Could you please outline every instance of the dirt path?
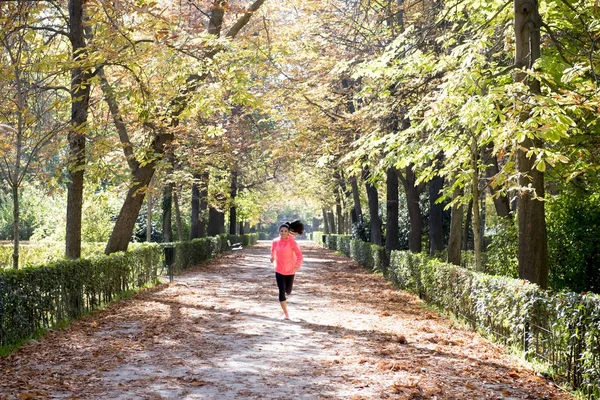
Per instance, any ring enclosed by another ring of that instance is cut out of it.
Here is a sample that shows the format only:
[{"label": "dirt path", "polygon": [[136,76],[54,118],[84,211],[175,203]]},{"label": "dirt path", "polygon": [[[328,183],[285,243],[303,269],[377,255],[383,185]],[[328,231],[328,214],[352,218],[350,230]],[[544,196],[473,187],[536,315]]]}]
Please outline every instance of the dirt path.
[{"label": "dirt path", "polygon": [[317,247],[312,242],[299,242],[305,254],[305,265],[297,276],[289,305],[291,321],[281,320],[275,280],[268,261],[270,242],[261,242],[253,247],[231,253],[176,278],[176,282],[137,295],[74,323],[67,329],[53,332],[0,361],[0,399],[68,398],[86,399],[567,399],[571,397],[504,354],[501,347],[490,343],[471,331],[452,328],[451,322],[425,309],[416,297],[395,290],[379,276],[367,273],[348,259]]}]

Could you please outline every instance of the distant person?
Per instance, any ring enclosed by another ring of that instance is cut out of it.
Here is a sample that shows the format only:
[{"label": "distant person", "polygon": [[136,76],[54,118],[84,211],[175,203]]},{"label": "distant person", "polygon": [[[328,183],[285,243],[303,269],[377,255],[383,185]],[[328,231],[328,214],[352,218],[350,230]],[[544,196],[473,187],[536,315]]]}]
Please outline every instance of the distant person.
[{"label": "distant person", "polygon": [[295,274],[301,267],[303,259],[302,253],[294,238],[295,235],[301,235],[304,231],[304,225],[298,220],[290,222],[286,222],[279,227],[279,238],[274,239],[272,243],[271,254],[271,263],[274,263],[275,276],[279,291],[279,299],[282,310],[284,319],[289,319],[286,301],[292,290]]}]

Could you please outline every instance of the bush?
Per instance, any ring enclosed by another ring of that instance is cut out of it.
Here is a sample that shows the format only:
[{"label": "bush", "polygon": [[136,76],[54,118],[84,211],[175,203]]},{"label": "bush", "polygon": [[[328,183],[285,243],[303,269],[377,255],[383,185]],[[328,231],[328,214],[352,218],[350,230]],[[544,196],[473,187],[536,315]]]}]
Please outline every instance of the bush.
[{"label": "bush", "polygon": [[361,265],[370,270],[372,270],[374,266],[374,261],[373,256],[371,250],[371,243],[358,240],[352,240],[350,247],[350,257]]},{"label": "bush", "polygon": [[[61,321],[71,319],[98,308],[115,299],[126,291],[143,287],[157,282],[158,271],[163,268],[164,249],[158,244],[130,244],[130,251],[108,255],[96,254],[100,249],[104,250],[104,243],[84,245],[83,252],[96,255],[76,260],[60,260],[17,270],[12,269],[0,270],[0,346],[11,345],[40,331],[55,325]],[[202,263],[229,249],[227,240],[239,240],[245,245],[255,244],[258,239],[258,233],[238,236],[222,235],[175,243],[175,270],[179,271]]]},{"label": "bush", "polygon": [[44,266],[30,267],[18,270],[9,269],[0,272],[0,346],[12,344],[20,339],[34,334],[42,329],[50,327],[63,320],[73,318],[97,308],[113,300],[124,291],[138,288],[156,281],[158,268],[162,265],[162,249],[157,245],[138,248],[129,252],[76,260],[63,260],[54,262]]},{"label": "bush", "polygon": [[389,253],[385,247],[379,246],[373,244],[371,247],[371,252],[373,259],[373,269],[382,273],[386,278],[388,275],[389,261],[390,257]]},{"label": "bush", "polygon": [[352,224],[352,239],[357,240],[365,241],[366,242],[370,241],[370,222],[361,215],[358,220],[358,221]]},{"label": "bush", "polygon": [[496,232],[492,237],[486,253],[486,261],[484,264],[485,272],[492,275],[500,275],[514,278],[518,278],[518,228],[515,220],[508,218],[501,218],[496,226],[491,229]]},{"label": "bush", "polygon": [[338,236],[339,235],[334,234],[330,234],[325,236],[325,244],[327,248],[335,251],[337,250]]},{"label": "bush", "polygon": [[322,246],[325,246],[325,241],[326,235],[323,234],[323,232],[318,231],[314,231],[312,235],[312,240],[316,243]]},{"label": "bush", "polygon": [[401,289],[412,291],[427,301],[463,317],[482,332],[507,344],[520,348],[530,357],[543,362],[550,360],[554,363],[549,366],[560,379],[567,380],[577,389],[593,397],[600,397],[600,300],[599,296],[570,293],[553,294],[525,281],[504,277],[493,276],[468,270],[417,254],[406,252],[392,251],[389,274],[393,282]]},{"label": "bush", "polygon": [[338,251],[349,257],[351,253],[350,252],[350,248],[352,239],[350,235],[338,235],[337,250]]},{"label": "bush", "polygon": [[[590,398],[600,398],[600,296],[571,293],[553,294],[525,281],[501,276],[493,276],[445,263],[436,258],[430,258],[424,253],[414,253],[406,251],[392,251],[388,258],[385,248],[357,240],[350,240],[350,257],[370,270],[376,269],[381,271],[400,289],[411,291],[423,299],[464,318],[474,327],[491,337],[508,345],[521,349],[530,358],[545,363],[552,363],[548,367],[559,380],[567,381],[574,387]],[[326,235],[326,245],[336,251],[339,243],[345,241],[336,235]],[[315,237],[319,238],[323,236],[321,232],[315,232]]]},{"label": "bush", "polygon": [[548,203],[547,212],[548,246],[550,274],[550,286],[557,290],[565,289],[578,292],[591,291],[600,293],[600,236],[598,232],[600,225],[600,193],[588,193],[570,188]]}]

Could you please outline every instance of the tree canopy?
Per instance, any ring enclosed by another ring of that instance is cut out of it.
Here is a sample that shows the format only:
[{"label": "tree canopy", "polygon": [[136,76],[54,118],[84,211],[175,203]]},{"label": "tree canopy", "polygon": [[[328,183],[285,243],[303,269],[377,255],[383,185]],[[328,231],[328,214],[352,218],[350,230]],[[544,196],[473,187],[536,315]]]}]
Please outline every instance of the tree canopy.
[{"label": "tree canopy", "polygon": [[[36,2],[17,1],[0,3],[2,59],[0,81],[1,175],[13,214],[2,212],[13,226],[12,239],[19,237],[19,195],[27,187],[44,187],[45,195],[65,200],[66,215],[56,226],[65,231],[67,256],[79,257],[81,240],[107,241],[106,253],[125,250],[144,212],[148,214],[147,232],[160,217],[165,235],[170,228],[171,208],[174,204],[178,233],[199,236],[210,225],[222,230],[226,213],[233,231],[277,222],[278,218],[301,216],[317,229],[360,236],[380,230],[393,249],[400,245],[393,239],[410,231],[409,249],[418,252],[451,208],[458,231],[480,253],[486,249],[486,235],[496,234],[504,222],[492,228],[494,216],[511,219],[519,209],[518,274],[532,280],[524,269],[528,256],[549,258],[550,268],[556,270],[551,286],[573,272],[554,245],[528,248],[540,236],[529,221],[529,203],[544,225],[552,217],[567,223],[572,198],[580,199],[593,211],[598,204],[593,195],[598,186],[598,63],[599,5],[593,0],[504,1],[312,0],[204,0],[183,2],[70,0],[69,4],[54,1]],[[106,200],[108,217],[97,233],[81,230],[91,219],[88,202]],[[586,269],[588,276],[599,276],[595,250],[591,250]],[[551,238],[561,229],[575,230],[553,220],[548,227]],[[151,199],[160,194],[164,198],[161,217]],[[42,222],[35,237],[54,236]],[[399,216],[384,211],[390,202],[399,204]],[[394,179],[404,189],[390,201]],[[482,258],[476,255],[477,269],[484,269]],[[589,242],[584,235],[572,241]],[[568,239],[554,242],[569,246]],[[543,275],[537,283],[548,285]],[[447,211],[433,212],[438,205]]]}]

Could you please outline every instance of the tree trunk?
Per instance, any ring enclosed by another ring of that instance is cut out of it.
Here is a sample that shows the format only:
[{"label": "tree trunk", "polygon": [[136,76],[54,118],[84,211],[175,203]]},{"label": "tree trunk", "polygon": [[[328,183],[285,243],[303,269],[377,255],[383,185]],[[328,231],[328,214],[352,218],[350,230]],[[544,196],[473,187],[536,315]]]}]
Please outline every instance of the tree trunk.
[{"label": "tree trunk", "polygon": [[325,208],[322,208],[323,219],[324,227],[324,232],[325,234],[329,234],[331,231],[329,225],[328,217],[327,212]]},{"label": "tree trunk", "polygon": [[[519,144],[517,152],[517,167],[519,174],[519,185],[522,189],[531,186],[535,193],[525,190],[521,192],[518,198],[518,241],[519,245],[518,258],[519,277],[530,281],[545,289],[548,285],[548,262],[547,239],[544,202],[537,198],[543,199],[545,195],[544,188],[544,173],[534,168],[534,160],[526,154],[530,149],[542,147],[543,143],[537,138],[527,138]],[[540,55],[540,34],[541,18],[538,11],[538,5],[536,0],[514,0],[515,54],[515,65],[519,68],[525,68],[532,69],[534,64]],[[529,80],[528,84],[532,94],[540,94],[540,83],[536,80]],[[515,77],[515,82],[524,82],[528,79],[526,73],[518,72]],[[523,122],[527,120],[528,116],[525,112],[521,118]]]},{"label": "tree trunk", "polygon": [[406,193],[407,207],[410,224],[409,249],[411,252],[418,253],[422,251],[422,239],[423,221],[419,201],[419,196],[424,187],[423,185],[416,186],[416,177],[413,171],[413,165],[411,164],[405,168],[405,173],[399,175]]},{"label": "tree trunk", "polygon": [[147,195],[147,205],[146,226],[146,242],[150,243],[152,239],[152,214],[153,200],[153,196],[151,192],[150,191]]},{"label": "tree trunk", "polygon": [[369,173],[368,169],[365,169],[365,179],[364,179],[366,188],[368,201],[370,218],[371,242],[374,244],[381,246],[383,243],[381,228],[382,228],[382,224],[381,220],[379,216],[379,202],[378,193],[377,189],[374,184],[370,183],[367,178]]},{"label": "tree trunk", "polygon": [[176,189],[173,194],[173,198],[175,210],[175,215],[177,230],[178,237],[178,241],[183,241],[183,227],[180,210],[179,201],[178,191]]},{"label": "tree trunk", "polygon": [[[352,228],[352,224],[358,222],[356,212],[354,207],[352,207],[349,212],[345,212],[346,218],[345,229],[345,233],[351,233]],[[344,199],[344,204],[347,205],[353,204],[353,198],[352,189],[344,181],[343,185]],[[343,207],[346,209],[347,207]]]},{"label": "tree trunk", "polygon": [[398,220],[399,216],[399,204],[398,200],[399,196],[399,177],[396,169],[392,167],[387,169],[386,189],[386,203],[387,207],[386,214],[386,238],[385,242],[387,251],[398,250],[399,248],[399,224]]},{"label": "tree trunk", "polygon": [[479,152],[476,138],[473,135],[471,142],[471,167],[472,179],[471,183],[472,187],[472,197],[473,225],[474,248],[475,258],[475,271],[483,271],[482,258],[481,229],[482,229],[480,217],[479,200],[480,193],[479,186],[479,177],[478,158]]},{"label": "tree trunk", "polygon": [[209,171],[207,170],[202,173],[201,180],[202,184],[200,190],[200,200],[199,219],[200,217],[199,226],[199,237],[207,237],[208,209],[208,195],[209,175]]},{"label": "tree trunk", "polygon": [[[429,218],[429,252],[432,256],[444,249],[443,209],[444,205],[436,202],[440,198],[444,182],[444,178],[437,175],[429,182],[429,203],[430,207]],[[441,156],[437,158],[437,162],[442,163]]]},{"label": "tree trunk", "polygon": [[462,250],[468,250],[470,247],[470,239],[471,235],[470,235],[472,228],[472,210],[473,206],[472,205],[473,202],[472,199],[468,203],[466,215],[466,220],[464,225],[462,235],[463,233],[462,242]]},{"label": "tree trunk", "polygon": [[[451,222],[448,246],[448,257],[446,261],[455,265],[460,265],[461,261],[461,247],[463,212],[463,206],[455,203],[451,209]],[[460,192],[457,190],[454,196],[455,198],[459,196]]]},{"label": "tree trunk", "polygon": [[201,237],[200,234],[200,191],[198,183],[196,183],[200,178],[198,174],[194,174],[194,182],[192,185],[191,214],[190,229],[190,240]]},{"label": "tree trunk", "polygon": [[344,214],[343,216],[341,201],[340,197],[339,192],[338,192],[336,204],[335,208],[336,212],[337,228],[337,234],[341,234],[340,235],[344,233]]},{"label": "tree trunk", "polygon": [[358,221],[362,220],[363,216],[361,215],[363,214],[360,200],[360,196],[359,187],[357,182],[357,178],[353,176],[353,177],[350,178],[350,181],[352,189],[352,193],[354,205],[354,210],[356,214],[356,217]]},{"label": "tree trunk", "polygon": [[148,186],[154,173],[155,162],[151,162],[139,168],[135,173],[133,180],[134,184],[128,191],[126,198],[123,204],[113,230],[109,239],[105,250],[105,254],[110,254],[121,251],[126,251],[131,238],[134,227],[145,196],[145,190]]},{"label": "tree trunk", "polygon": [[165,172],[166,177],[168,181],[163,188],[162,214],[163,228],[163,242],[168,243],[173,242],[172,214],[173,202],[174,183],[171,180],[173,176],[174,166],[174,150],[171,144],[168,148],[163,158],[167,165],[168,165]]},{"label": "tree trunk", "polygon": [[87,119],[90,95],[89,71],[79,66],[86,57],[86,48],[84,28],[84,0],[69,0],[69,37],[72,48],[73,59],[75,66],[71,72],[71,113],[70,128],[68,133],[69,151],[69,158],[68,169],[69,179],[67,199],[66,231],[65,244],[65,254],[67,258],[75,259],[81,257],[81,236],[84,178],[84,170],[86,165],[85,142],[85,131],[87,127]]},{"label": "tree trunk", "polygon": [[[19,269],[19,246],[20,234],[19,229],[20,219],[19,196],[19,189],[17,184],[12,184],[13,210],[13,252],[12,257],[13,265],[13,269]],[[20,165],[16,163],[17,167]]]},{"label": "tree trunk", "polygon": [[486,177],[488,181],[488,185],[489,191],[493,199],[497,215],[500,217],[510,217],[511,215],[510,202],[507,196],[498,192],[495,185],[493,183],[494,178],[499,174],[499,166],[497,158],[492,153],[492,145],[483,146],[482,153],[483,161],[486,167]]},{"label": "tree trunk", "polygon": [[329,225],[331,235],[336,233],[336,228],[334,214],[331,210],[327,210],[327,216],[329,220]]},{"label": "tree trunk", "polygon": [[209,209],[208,233],[208,236],[216,236],[222,233],[224,228],[223,223],[223,217],[224,213],[211,206]]},{"label": "tree trunk", "polygon": [[18,123],[17,129],[15,133],[16,137],[15,150],[14,170],[10,178],[10,171],[8,179],[12,190],[13,206],[13,244],[12,265],[15,270],[19,268],[20,226],[20,210],[19,183],[21,176],[21,167],[23,148],[23,136],[25,129],[25,121],[26,105],[25,90],[22,86],[23,81],[20,74],[21,70],[18,66],[15,69],[15,78],[17,93]]},{"label": "tree trunk", "polygon": [[235,203],[236,198],[238,189],[237,184],[237,174],[233,171],[232,178],[230,187],[231,205],[229,212],[229,234],[234,235],[236,234],[237,216],[237,211]]},{"label": "tree trunk", "polygon": [[162,211],[162,217],[163,243],[169,243],[173,241],[172,222],[172,184],[166,184],[163,188]]}]

